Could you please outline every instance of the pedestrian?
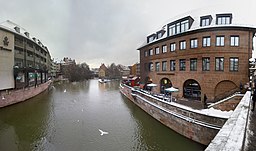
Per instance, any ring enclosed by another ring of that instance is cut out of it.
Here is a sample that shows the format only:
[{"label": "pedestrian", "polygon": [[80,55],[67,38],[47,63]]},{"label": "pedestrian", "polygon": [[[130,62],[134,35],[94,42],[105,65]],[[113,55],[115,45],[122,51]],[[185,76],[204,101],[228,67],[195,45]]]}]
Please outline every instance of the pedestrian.
[{"label": "pedestrian", "polygon": [[252,103],[252,107],[251,111],[254,111],[256,99],[256,90],[255,88],[253,92]]},{"label": "pedestrian", "polygon": [[204,94],[203,103],[203,108],[206,109],[207,107],[207,102],[206,104],[207,98],[206,94]]}]

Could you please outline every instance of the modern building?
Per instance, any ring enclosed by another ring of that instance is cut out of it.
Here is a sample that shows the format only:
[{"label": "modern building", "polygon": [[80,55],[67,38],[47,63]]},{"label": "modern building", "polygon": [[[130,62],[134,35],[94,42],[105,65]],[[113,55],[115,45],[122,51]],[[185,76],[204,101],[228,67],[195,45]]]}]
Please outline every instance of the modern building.
[{"label": "modern building", "polygon": [[50,70],[51,64],[51,57],[47,47],[43,44],[40,40],[33,37],[25,29],[14,23],[8,20],[0,24],[0,90],[14,89],[18,88],[22,88],[46,82]]},{"label": "modern building", "polygon": [[163,93],[165,88],[173,86],[180,90],[172,94],[177,96],[176,97],[201,100],[206,93],[208,100],[219,100],[237,91],[249,81],[249,64],[248,60],[252,57],[253,41],[256,30],[255,26],[251,25],[243,21],[243,16],[228,10],[210,9],[188,13],[190,14],[180,16],[173,19],[154,33],[147,36],[145,43],[137,49],[140,50],[141,82],[146,84],[151,78],[153,83],[158,84],[157,91]]}]

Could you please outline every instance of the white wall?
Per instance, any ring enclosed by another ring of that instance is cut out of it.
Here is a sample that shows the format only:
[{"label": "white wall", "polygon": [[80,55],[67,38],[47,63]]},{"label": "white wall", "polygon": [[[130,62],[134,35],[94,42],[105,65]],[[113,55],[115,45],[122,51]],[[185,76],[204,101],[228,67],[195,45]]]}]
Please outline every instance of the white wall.
[{"label": "white wall", "polygon": [[[14,78],[13,74],[14,58],[14,35],[8,32],[7,32],[0,30],[0,90],[14,88]],[[7,46],[4,45],[3,41],[5,37],[7,37],[9,42]],[[7,49],[9,50],[4,50]]]}]

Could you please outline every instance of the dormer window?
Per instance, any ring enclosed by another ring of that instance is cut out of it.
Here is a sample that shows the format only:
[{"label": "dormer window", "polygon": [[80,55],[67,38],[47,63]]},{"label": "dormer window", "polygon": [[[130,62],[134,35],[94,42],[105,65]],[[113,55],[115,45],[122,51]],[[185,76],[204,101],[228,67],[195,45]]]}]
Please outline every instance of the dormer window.
[{"label": "dormer window", "polygon": [[208,26],[211,24],[212,19],[211,15],[207,15],[209,16],[204,16],[200,17],[201,21],[200,19],[200,25],[201,27]]},{"label": "dormer window", "polygon": [[147,43],[149,43],[155,40],[156,34],[153,34],[147,37]]},{"label": "dormer window", "polygon": [[232,14],[217,14],[216,17],[216,24],[219,25],[227,25],[232,23]]},{"label": "dormer window", "polygon": [[162,37],[162,33],[160,31],[157,35],[157,39],[161,38]]},{"label": "dormer window", "polygon": [[167,25],[168,29],[167,27],[168,32],[168,36],[170,36],[185,32],[190,29],[191,26],[193,22],[194,21],[192,17],[188,16],[188,17],[183,18],[179,20],[173,22]]},{"label": "dormer window", "polygon": [[16,26],[15,28],[14,26],[15,31],[19,33],[20,33],[20,28]]},{"label": "dormer window", "polygon": [[23,33],[29,38],[29,33],[27,32]]},{"label": "dormer window", "polygon": [[159,30],[161,31],[156,32],[156,38],[158,39],[162,37],[165,33],[166,31],[163,29]]}]

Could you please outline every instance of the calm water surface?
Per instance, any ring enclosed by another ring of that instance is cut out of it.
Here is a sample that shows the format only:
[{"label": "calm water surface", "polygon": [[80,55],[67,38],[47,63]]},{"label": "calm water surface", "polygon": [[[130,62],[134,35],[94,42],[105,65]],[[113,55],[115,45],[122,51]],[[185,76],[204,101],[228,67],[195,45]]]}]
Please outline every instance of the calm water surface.
[{"label": "calm water surface", "polygon": [[[128,151],[197,151],[204,150],[205,146],[196,143],[176,133],[165,126],[158,122],[120,94],[118,87],[120,82],[116,81],[104,84],[100,84],[97,80],[90,80],[86,82],[66,83],[56,83],[51,91],[45,92],[23,103],[18,104],[0,109],[0,151],[27,151],[31,150],[40,151]],[[109,132],[109,134],[101,136],[99,129]]]}]

